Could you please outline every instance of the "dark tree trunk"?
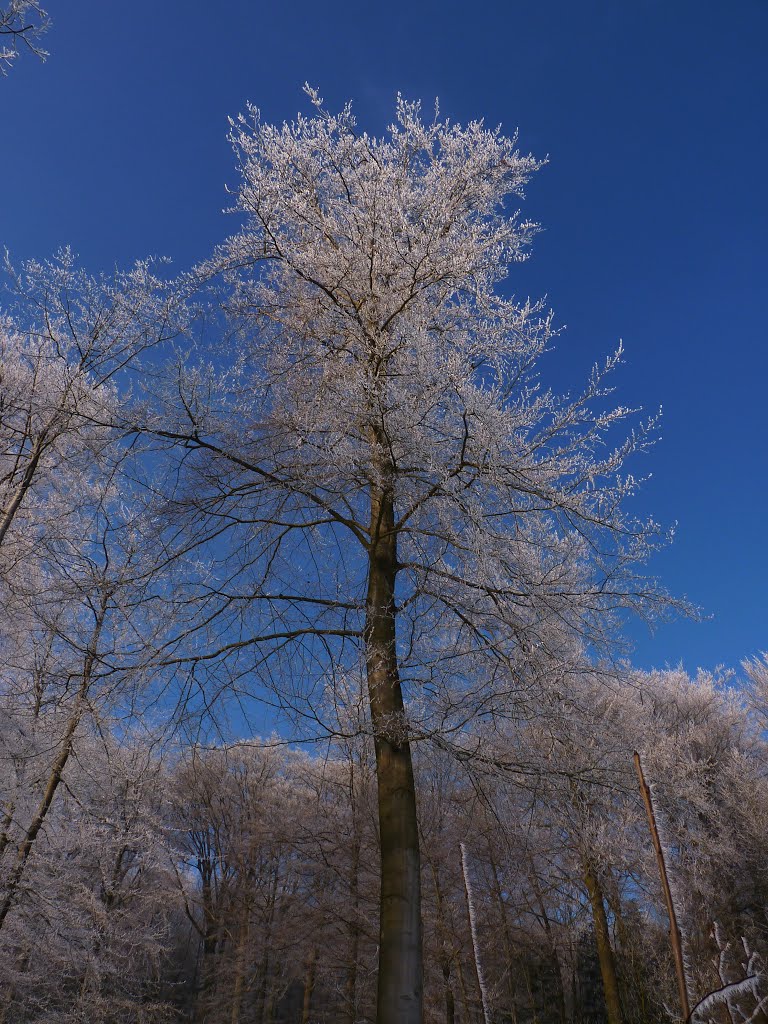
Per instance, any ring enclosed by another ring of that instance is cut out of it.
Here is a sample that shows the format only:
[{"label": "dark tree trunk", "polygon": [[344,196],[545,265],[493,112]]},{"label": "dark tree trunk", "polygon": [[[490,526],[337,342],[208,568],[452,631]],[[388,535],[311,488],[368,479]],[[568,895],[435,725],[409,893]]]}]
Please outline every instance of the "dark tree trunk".
[{"label": "dark tree trunk", "polygon": [[450,980],[451,964],[450,959],[446,958],[443,963],[442,970],[444,981],[445,998],[446,1024],[454,1024],[455,1020],[455,1001],[453,991]]},{"label": "dark tree trunk", "polygon": [[344,1012],[346,1024],[354,1024],[357,1019],[357,982],[360,935],[359,912],[359,865],[361,841],[357,831],[357,816],[355,815],[354,834],[350,872],[350,901],[349,946],[349,959],[344,996]]},{"label": "dark tree trunk", "polygon": [[10,831],[12,827],[15,810],[15,803],[12,799],[8,804],[3,816],[0,835],[0,861],[6,849],[10,842]]},{"label": "dark tree trunk", "polygon": [[54,799],[72,750],[75,734],[88,706],[87,702],[93,679],[99,641],[106,616],[110,593],[104,590],[97,610],[93,631],[85,656],[81,681],[64,734],[60,742],[59,751],[53,763],[41,800],[17,850],[15,862],[5,887],[5,895],[0,908],[0,930],[16,899],[35,841],[44,823]]},{"label": "dark tree trunk", "polygon": [[16,514],[23,500],[30,488],[41,457],[46,446],[46,432],[44,431],[36,440],[32,448],[30,458],[18,487],[0,517],[0,544],[1,546]]},{"label": "dark tree trunk", "polygon": [[602,981],[608,1024],[623,1024],[623,1016],[621,1008],[617,975],[613,951],[611,947],[607,917],[601,887],[597,876],[590,863],[586,862],[584,866],[584,879],[589,897],[595,931],[595,936]]},{"label": "dark tree trunk", "polygon": [[556,999],[560,1024],[566,1024],[567,1018],[565,995],[565,983],[562,966],[551,924],[544,902],[540,884],[532,857],[529,856],[529,875],[549,947],[554,973],[554,977],[556,988]]},{"label": "dark tree trunk", "polygon": [[272,878],[266,924],[263,934],[264,949],[261,966],[261,983],[259,987],[255,1017],[259,1024],[266,1024],[271,1015],[271,1001],[267,998],[271,991],[270,980],[270,974],[271,960],[270,956],[273,926],[276,910],[276,902],[279,877],[279,865],[276,861]]},{"label": "dark tree trunk", "polygon": [[203,911],[202,945],[201,956],[198,967],[197,990],[195,1009],[195,1024],[204,1024],[213,1000],[216,980],[216,957],[220,927],[217,909],[214,905],[213,874],[214,870],[212,862],[200,859],[197,864],[201,875],[201,899]]},{"label": "dark tree trunk", "polygon": [[311,1011],[312,995],[315,985],[316,966],[318,953],[317,948],[313,948],[309,959],[305,981],[303,997],[301,1024],[309,1024]]},{"label": "dark tree trunk", "polygon": [[445,917],[445,913],[439,874],[434,858],[427,858],[434,884],[439,931],[441,937],[442,955],[441,967],[444,981],[444,986],[446,1017],[446,1024],[454,1024],[455,1018],[455,998],[451,978],[451,966],[456,953]]},{"label": "dark tree trunk", "polygon": [[394,597],[397,559],[393,493],[385,487],[372,487],[369,570],[365,632],[367,676],[376,757],[381,860],[380,935],[377,1024],[422,1024],[422,935],[420,905],[420,866],[415,787],[405,711],[397,663]]},{"label": "dark tree trunk", "polygon": [[515,1024],[517,1020],[516,1005],[516,990],[515,969],[517,965],[507,915],[506,906],[503,897],[501,884],[496,863],[492,852],[489,847],[489,862],[491,869],[493,881],[493,891],[496,901],[502,928],[502,932],[504,939],[504,947],[510,1020]]},{"label": "dark tree trunk", "polygon": [[240,1024],[246,977],[247,956],[250,934],[251,912],[250,900],[247,893],[241,894],[242,903],[235,956],[234,977],[230,1024]]}]

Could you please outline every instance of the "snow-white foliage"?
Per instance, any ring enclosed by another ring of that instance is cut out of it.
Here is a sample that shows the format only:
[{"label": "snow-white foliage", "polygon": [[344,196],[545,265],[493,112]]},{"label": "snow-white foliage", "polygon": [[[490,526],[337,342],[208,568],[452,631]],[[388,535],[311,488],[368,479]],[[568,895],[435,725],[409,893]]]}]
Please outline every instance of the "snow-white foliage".
[{"label": "snow-white foliage", "polygon": [[18,271],[6,265],[12,300],[0,317],[0,549],[3,558],[22,563],[44,539],[51,542],[63,533],[77,534],[74,522],[86,500],[85,493],[99,473],[107,475],[106,462],[119,463],[121,451],[115,444],[121,408],[114,381],[116,374],[125,374],[140,353],[171,336],[175,300],[170,290],[151,274],[149,263],[140,263],[127,272],[117,272],[111,279],[91,277],[78,269],[71,251],[64,249],[50,262],[27,261]]},{"label": "snow-white foliage", "polygon": [[728,1019],[736,1024],[757,1024],[765,1019],[765,1012],[768,1005],[768,988],[764,960],[760,953],[752,949],[748,941],[742,938],[738,952],[732,950],[732,943],[726,940],[719,923],[713,922],[713,937],[718,953],[715,965],[721,984],[697,1003],[691,1011],[690,1020],[695,1024],[718,1024],[719,1009],[725,1009]]},{"label": "snow-white foliage", "polygon": [[0,75],[7,74],[18,56],[20,51],[25,48],[43,60],[49,55],[39,44],[37,39],[50,27],[47,13],[36,0],[9,0],[0,10]]},{"label": "snow-white foliage", "polygon": [[[314,687],[359,671],[373,491],[381,486],[394,495],[398,562],[397,599],[402,677],[409,691],[412,727],[423,734],[460,728],[473,715],[511,708],[531,681],[521,681],[531,651],[545,648],[556,658],[576,635],[604,643],[623,607],[653,614],[667,599],[636,567],[664,537],[654,522],[636,522],[623,507],[638,482],[622,470],[626,458],[649,443],[648,424],[617,441],[614,434],[629,410],[605,408],[605,375],[620,361],[620,351],[594,370],[582,395],[561,398],[539,384],[539,364],[553,337],[552,317],[539,303],[510,299],[501,285],[526,252],[537,228],[511,208],[540,162],[519,152],[515,140],[482,125],[423,120],[418,105],[398,98],[395,122],[381,139],[357,130],[350,108],[333,116],[309,89],[316,113],[279,127],[263,123],[255,110],[231,126],[242,177],[235,204],[244,223],[204,268],[226,275],[233,340],[186,358],[167,383],[166,404],[154,422],[157,434],[180,443],[173,509],[186,511],[193,541],[201,545],[199,588],[208,616],[219,610],[218,643],[206,645],[236,658],[238,677],[255,661],[285,702],[303,714]],[[223,565],[224,536],[232,556]],[[205,556],[205,537],[217,538]]]}]

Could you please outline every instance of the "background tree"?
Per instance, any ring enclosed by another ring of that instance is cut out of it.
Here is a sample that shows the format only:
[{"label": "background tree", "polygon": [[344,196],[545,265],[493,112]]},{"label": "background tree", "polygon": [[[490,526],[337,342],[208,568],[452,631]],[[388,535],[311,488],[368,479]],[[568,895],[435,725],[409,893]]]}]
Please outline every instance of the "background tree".
[{"label": "background tree", "polygon": [[50,24],[47,13],[36,0],[11,0],[0,11],[0,75],[7,74],[23,48],[25,48],[44,61],[48,54],[39,44],[38,39],[48,28]]}]

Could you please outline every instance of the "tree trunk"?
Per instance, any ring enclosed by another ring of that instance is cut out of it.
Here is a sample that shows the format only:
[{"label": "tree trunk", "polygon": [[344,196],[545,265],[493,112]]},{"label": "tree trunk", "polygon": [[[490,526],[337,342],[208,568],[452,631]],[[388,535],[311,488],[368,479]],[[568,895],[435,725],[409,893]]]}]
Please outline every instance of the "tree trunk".
[{"label": "tree trunk", "polygon": [[407,724],[397,662],[394,596],[397,560],[393,494],[389,488],[372,486],[369,567],[365,631],[367,677],[376,756],[381,862],[380,930],[377,1024],[422,1024],[422,932],[420,906],[420,866],[415,788]]},{"label": "tree trunk", "polygon": [[[9,1013],[13,1008],[16,997],[16,987],[14,981],[8,984],[7,990],[0,1013],[0,1024],[5,1024],[9,1019]],[[27,971],[32,953],[31,949],[27,948],[19,960],[17,971],[17,975],[24,975]]]},{"label": "tree trunk", "polygon": [[260,1024],[266,1024],[271,1014],[270,986],[271,948],[273,926],[276,910],[276,902],[279,879],[279,862],[276,859],[272,876],[270,890],[266,924],[262,936],[264,948],[261,966],[261,981],[258,994],[255,1016],[255,1020]]},{"label": "tree trunk", "polygon": [[250,922],[251,910],[249,901],[246,895],[243,895],[242,900],[241,916],[238,931],[238,937],[235,958],[235,968],[230,1024],[239,1024],[241,1015],[242,1003],[245,987],[246,963],[246,956],[250,930]]},{"label": "tree trunk", "polygon": [[584,879],[588,892],[593,918],[598,956],[601,974],[608,1024],[624,1024],[620,1001],[618,982],[613,952],[610,943],[609,929],[602,892],[597,875],[589,862],[584,863]]},{"label": "tree trunk", "polygon": [[502,933],[504,937],[504,947],[506,965],[507,987],[509,1003],[509,1014],[512,1024],[516,1024],[517,1020],[516,1003],[517,1005],[515,976],[512,971],[515,960],[512,941],[507,914],[497,867],[492,851],[489,846],[488,856],[493,880],[493,889],[496,900],[502,927]]},{"label": "tree trunk", "polygon": [[10,831],[13,824],[13,818],[15,811],[15,803],[12,799],[8,804],[5,812],[3,818],[0,835],[0,860],[2,860],[4,852],[10,842]]},{"label": "tree trunk", "polygon": [[443,963],[442,968],[444,983],[446,1024],[454,1024],[455,1020],[455,999],[450,981],[451,963],[449,958],[446,958]]},{"label": "tree trunk", "polygon": [[454,962],[459,982],[459,988],[463,1012],[463,1019],[468,1024],[472,1019],[472,1015],[470,1009],[470,1003],[466,980],[459,950],[454,950]]},{"label": "tree trunk", "polygon": [[524,969],[524,973],[526,984],[526,988],[528,995],[532,1017],[531,1020],[533,1024],[540,1024],[538,1013],[537,1002],[534,994],[530,967],[527,964]]},{"label": "tree trunk", "polygon": [[318,954],[317,948],[313,948],[308,964],[303,996],[303,1000],[301,1024],[309,1024],[310,1019],[312,995],[315,984],[316,966]]},{"label": "tree trunk", "polygon": [[14,517],[31,485],[45,446],[46,435],[44,431],[36,440],[31,452],[30,457],[21,480],[7,507],[0,518],[0,544],[1,546],[9,529]]},{"label": "tree trunk", "polygon": [[213,1000],[216,976],[215,962],[220,926],[217,909],[214,905],[213,875],[214,869],[212,863],[201,858],[198,862],[198,869],[201,875],[201,901],[203,913],[202,946],[197,977],[197,991],[195,1007],[195,1024],[204,1024]]},{"label": "tree trunk", "polygon": [[452,960],[456,957],[456,952],[453,946],[451,934],[446,922],[439,873],[433,857],[427,857],[434,883],[439,932],[441,938],[442,954],[441,966],[444,982],[445,1007],[446,1011],[446,1024],[454,1024],[455,1018],[455,1000],[451,978],[451,970]]},{"label": "tree trunk", "polygon": [[350,902],[351,900],[349,931],[349,963],[344,996],[344,1015],[346,1024],[355,1024],[357,1017],[357,983],[360,931],[359,918],[359,865],[361,842],[357,830],[357,819],[355,814],[354,833],[350,874]]},{"label": "tree trunk", "polygon": [[690,1016],[690,1008],[682,945],[682,938],[676,915],[664,854],[659,835],[653,804],[651,792],[645,780],[639,753],[634,751],[634,763],[647,816],[669,919],[669,931],[675,969],[682,1016],[687,1021]]},{"label": "tree trunk", "polygon": [[529,876],[541,917],[547,939],[555,974],[556,996],[560,1024],[566,1024],[567,1018],[565,995],[565,981],[561,962],[551,924],[544,902],[540,884],[532,857],[529,854]]},{"label": "tree trunk", "polygon": [[5,896],[0,907],[0,930],[17,896],[19,886],[35,841],[51,806],[71,753],[75,733],[87,708],[87,700],[91,685],[99,640],[110,595],[104,590],[97,612],[93,631],[85,657],[81,682],[60,746],[58,754],[53,764],[44,792],[37,809],[18,848],[14,865],[7,882]]}]

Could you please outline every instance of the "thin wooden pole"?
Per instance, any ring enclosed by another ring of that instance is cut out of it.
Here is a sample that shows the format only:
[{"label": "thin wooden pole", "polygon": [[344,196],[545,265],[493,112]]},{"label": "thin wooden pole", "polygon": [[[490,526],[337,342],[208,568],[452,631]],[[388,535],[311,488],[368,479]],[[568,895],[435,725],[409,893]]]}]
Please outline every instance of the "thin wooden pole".
[{"label": "thin wooden pole", "polygon": [[650,788],[646,783],[639,753],[634,751],[634,763],[647,816],[670,923],[669,934],[676,974],[678,991],[683,1019],[687,1023],[691,1013],[684,966],[682,947],[682,938],[675,911],[663,849],[660,841]]}]

